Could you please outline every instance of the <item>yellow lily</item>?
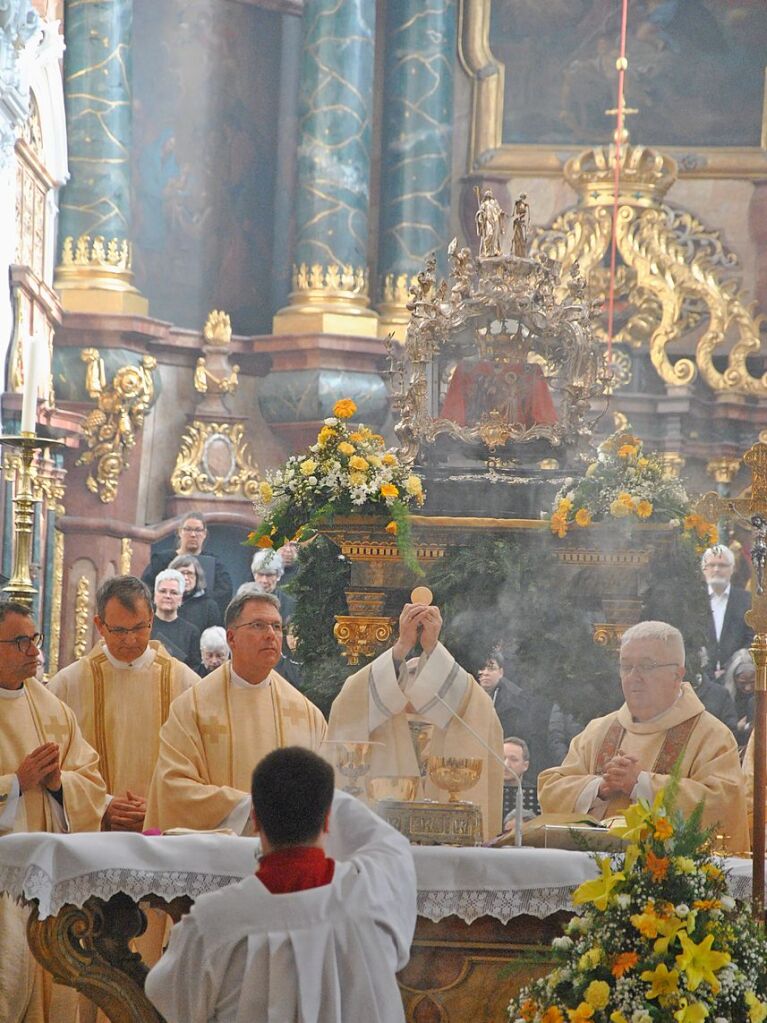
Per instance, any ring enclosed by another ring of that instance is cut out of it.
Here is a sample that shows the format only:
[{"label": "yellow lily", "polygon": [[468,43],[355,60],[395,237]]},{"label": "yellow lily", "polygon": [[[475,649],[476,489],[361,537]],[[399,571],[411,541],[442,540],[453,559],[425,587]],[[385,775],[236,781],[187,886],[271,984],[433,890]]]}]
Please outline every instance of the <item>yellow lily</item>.
[{"label": "yellow lily", "polygon": [[625,874],[621,872],[612,873],[609,856],[597,860],[601,875],[598,879],[582,883],[573,894],[572,901],[575,906],[591,902],[598,910],[602,911],[606,909],[610,894],[615,886],[625,879]]},{"label": "yellow lily", "polygon": [[718,993],[720,985],[715,975],[716,972],[730,962],[731,957],[729,953],[715,951],[711,948],[715,935],[709,934],[699,943],[695,943],[686,932],[679,932],[679,939],[683,949],[682,953],[676,956],[676,961],[679,968],[685,972],[687,979],[687,987],[694,992],[702,981],[708,982],[713,992]]}]

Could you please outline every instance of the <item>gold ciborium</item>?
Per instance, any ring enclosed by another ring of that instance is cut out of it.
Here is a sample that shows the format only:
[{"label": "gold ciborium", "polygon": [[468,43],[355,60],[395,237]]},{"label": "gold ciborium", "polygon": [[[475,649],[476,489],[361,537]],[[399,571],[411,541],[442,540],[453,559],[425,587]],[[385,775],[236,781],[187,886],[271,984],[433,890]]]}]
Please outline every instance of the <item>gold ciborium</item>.
[{"label": "gold ciborium", "polygon": [[367,741],[338,741],[333,743],[336,747],[335,763],[338,771],[344,777],[349,779],[349,783],[342,790],[354,796],[361,796],[365,790],[357,784],[359,779],[369,772],[371,751],[374,743]]},{"label": "gold ciborium", "polygon": [[467,758],[430,756],[428,760],[428,775],[434,785],[449,792],[449,802],[458,802],[458,793],[475,785],[481,776],[483,765],[483,758]]},{"label": "gold ciborium", "polygon": [[410,802],[417,798],[421,784],[421,777],[394,776],[390,777],[377,777],[367,780],[367,792],[370,799],[375,802],[386,800]]}]

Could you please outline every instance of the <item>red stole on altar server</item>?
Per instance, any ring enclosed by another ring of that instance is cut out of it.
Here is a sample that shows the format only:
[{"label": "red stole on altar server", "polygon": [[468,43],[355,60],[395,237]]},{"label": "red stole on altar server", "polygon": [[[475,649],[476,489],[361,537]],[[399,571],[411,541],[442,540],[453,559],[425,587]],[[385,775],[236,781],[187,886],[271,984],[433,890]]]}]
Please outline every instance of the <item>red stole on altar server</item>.
[{"label": "red stole on altar server", "polygon": [[321,848],[296,846],[278,850],[262,857],[256,876],[272,894],[282,894],[310,889],[330,884],[334,875],[335,861],[327,857]]}]

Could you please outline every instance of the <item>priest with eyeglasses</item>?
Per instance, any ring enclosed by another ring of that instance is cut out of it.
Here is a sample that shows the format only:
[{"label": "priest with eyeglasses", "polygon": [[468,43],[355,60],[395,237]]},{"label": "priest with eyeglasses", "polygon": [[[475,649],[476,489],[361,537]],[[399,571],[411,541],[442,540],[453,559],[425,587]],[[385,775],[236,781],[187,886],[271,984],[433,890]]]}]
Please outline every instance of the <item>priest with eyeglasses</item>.
[{"label": "priest with eyeglasses", "polygon": [[587,814],[603,819],[621,814],[626,807],[641,798],[650,802],[667,783],[674,766],[679,760],[681,777],[676,805],[687,815],[703,802],[702,826],[714,826],[721,845],[738,854],[749,849],[744,780],[733,733],[705,709],[689,683],[684,681],[685,650],[681,633],[668,623],[647,621],[628,628],[621,639],[619,670],[625,702],[619,710],[591,721],[573,741],[562,765],[545,770],[538,778],[538,792],[542,813]]},{"label": "priest with eyeglasses", "polygon": [[[34,677],[44,638],[38,633],[29,609],[22,604],[10,601],[0,603],[0,836],[16,832],[98,831],[107,801],[107,793],[98,768],[98,754],[83,738],[72,711]],[[48,1020],[64,1023],[74,1014],[74,992],[51,987],[50,979],[32,957],[26,941],[26,925],[30,910],[7,898],[0,898],[0,1019],[5,1023],[41,1023]]]},{"label": "priest with eyeglasses", "polygon": [[301,746],[317,752],[326,734],[326,722],[319,709],[274,670],[281,656],[283,625],[276,596],[246,590],[234,598],[225,611],[225,629],[232,658],[174,701],[160,736],[160,752],[148,799],[147,826],[164,830],[179,827],[201,830],[228,828],[239,834],[248,833],[250,816],[250,782],[253,766],[272,750],[284,746]]}]

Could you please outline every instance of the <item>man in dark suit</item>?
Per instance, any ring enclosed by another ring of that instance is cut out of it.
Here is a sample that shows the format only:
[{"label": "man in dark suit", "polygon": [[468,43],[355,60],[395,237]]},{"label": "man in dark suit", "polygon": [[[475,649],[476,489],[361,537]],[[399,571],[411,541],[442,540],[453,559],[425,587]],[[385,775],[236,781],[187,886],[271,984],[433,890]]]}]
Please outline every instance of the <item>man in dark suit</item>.
[{"label": "man in dark suit", "polygon": [[706,648],[708,658],[707,673],[716,680],[722,675],[727,662],[734,652],[741,648],[750,646],[754,632],[745,622],[744,615],[751,606],[751,597],[747,591],[731,585],[735,556],[727,546],[717,545],[706,550],[701,559],[702,572],[708,586],[710,605],[709,627]]},{"label": "man in dark suit", "polygon": [[529,723],[529,700],[519,685],[504,676],[504,662],[501,654],[494,651],[477,673],[477,679],[480,685],[491,698],[505,735],[518,735],[526,739]]}]

